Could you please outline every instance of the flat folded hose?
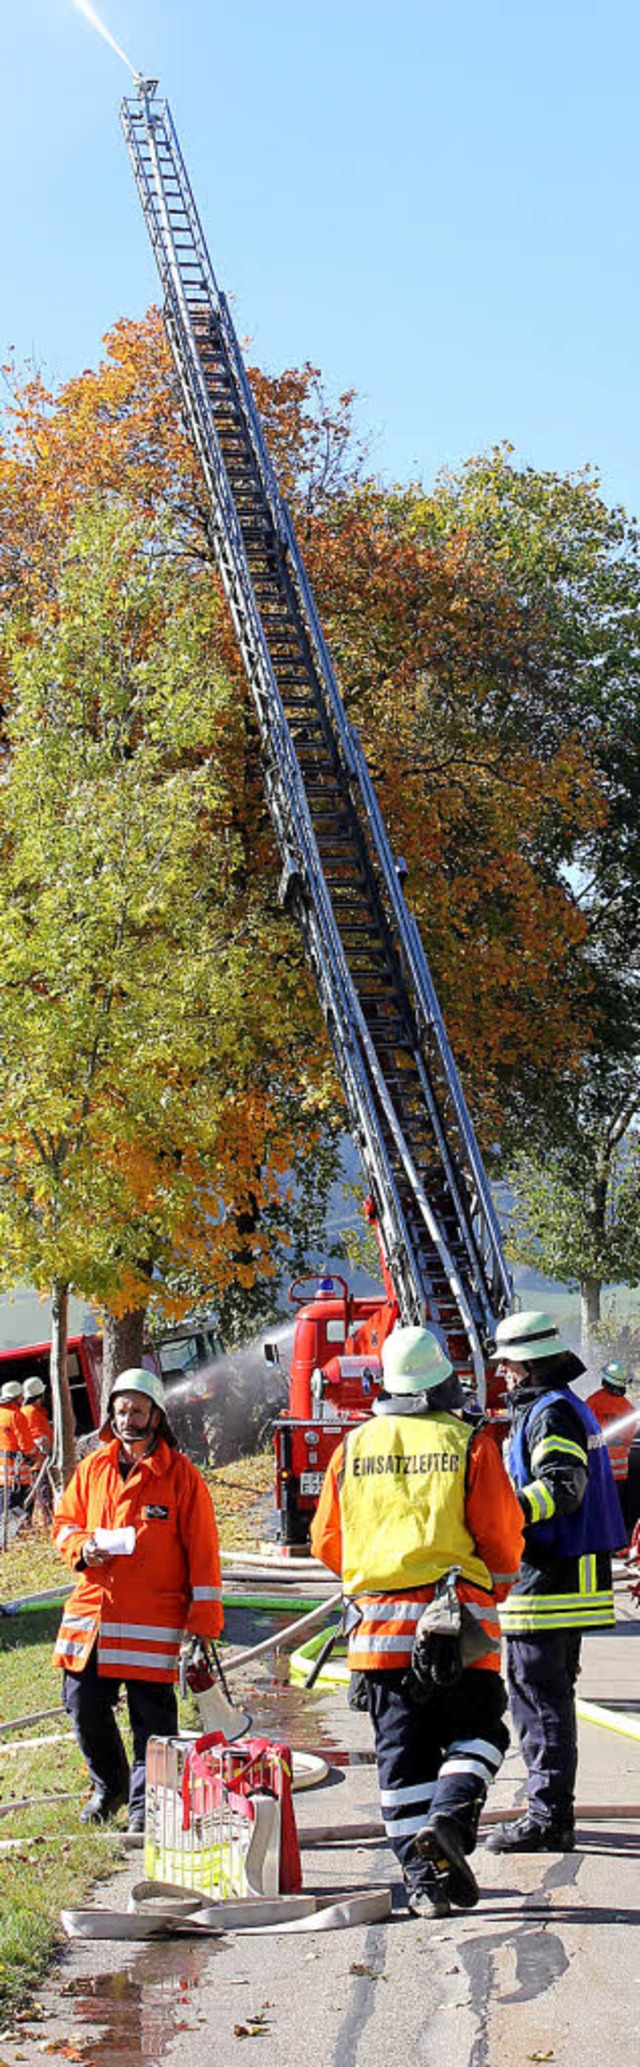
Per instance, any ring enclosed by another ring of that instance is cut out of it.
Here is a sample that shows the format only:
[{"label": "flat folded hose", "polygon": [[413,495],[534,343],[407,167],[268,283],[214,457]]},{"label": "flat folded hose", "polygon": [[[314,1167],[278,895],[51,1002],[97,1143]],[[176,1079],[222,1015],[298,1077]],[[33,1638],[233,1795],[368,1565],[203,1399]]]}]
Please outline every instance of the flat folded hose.
[{"label": "flat folded hose", "polygon": [[127,1912],[103,1909],[68,1909],[61,1911],[61,1921],[68,1936],[86,1939],[132,1940],[189,1935],[217,1936],[240,1931],[247,1935],[327,1931],[385,1921],[392,1912],[391,1888],[337,1895],[332,1900],[312,1895],[285,1895],[269,1898],[232,1898],[214,1904],[195,1899],[195,1892],[166,1883],[142,1881],[133,1887]]}]

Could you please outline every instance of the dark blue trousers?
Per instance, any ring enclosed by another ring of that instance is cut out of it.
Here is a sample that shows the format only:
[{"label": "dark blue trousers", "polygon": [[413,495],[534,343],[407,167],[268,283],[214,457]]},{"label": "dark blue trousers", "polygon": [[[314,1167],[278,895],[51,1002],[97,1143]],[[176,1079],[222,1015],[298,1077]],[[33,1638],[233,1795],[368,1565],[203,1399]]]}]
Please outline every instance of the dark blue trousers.
[{"label": "dark blue trousers", "polygon": [[94,1786],[108,1794],[129,1793],[129,1809],[144,1809],[147,1743],[152,1735],[171,1736],[177,1733],[177,1703],[174,1685],[168,1683],[129,1679],[124,1681],[133,1740],[133,1763],[130,1777],[127,1758],[114,1713],[121,1683],[117,1678],[98,1677],[95,1645],[84,1670],[77,1674],[64,1670],[63,1705],[72,1723],[77,1741],[88,1766]]},{"label": "dark blue trousers", "polygon": [[365,1673],[367,1703],[374,1730],[382,1815],[387,1837],[402,1868],[407,1886],[424,1874],[424,1863],[415,1849],[415,1837],[435,1813],[454,1815],[461,1828],[466,1851],[471,1852],[475,1847],[479,1815],[491,1780],[499,1769],[510,1739],[503,1718],[507,1704],[506,1689],[499,1673],[474,1667],[464,1671],[454,1688],[436,1689],[426,1706],[415,1705],[403,1690],[404,1670],[387,1670]]},{"label": "dark blue trousers", "polygon": [[572,1827],[577,1766],[577,1728],[575,1706],[575,1686],[580,1664],[581,1631],[561,1628],[538,1636],[509,1636],[507,1642],[507,1676],[511,1708],[526,1767],[529,1811],[536,1822]]}]

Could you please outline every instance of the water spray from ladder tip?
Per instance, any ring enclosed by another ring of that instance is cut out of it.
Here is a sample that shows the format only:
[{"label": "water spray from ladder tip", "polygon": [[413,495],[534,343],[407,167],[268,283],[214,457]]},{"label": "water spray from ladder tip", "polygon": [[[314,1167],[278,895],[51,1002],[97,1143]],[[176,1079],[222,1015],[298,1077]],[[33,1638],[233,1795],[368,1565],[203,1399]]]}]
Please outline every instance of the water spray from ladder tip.
[{"label": "water spray from ladder tip", "polygon": [[126,65],[137,85],[141,83],[141,75],[122,48],[117,42],[94,8],[89,4],[89,0],[72,0],[76,8],[97,31]]}]

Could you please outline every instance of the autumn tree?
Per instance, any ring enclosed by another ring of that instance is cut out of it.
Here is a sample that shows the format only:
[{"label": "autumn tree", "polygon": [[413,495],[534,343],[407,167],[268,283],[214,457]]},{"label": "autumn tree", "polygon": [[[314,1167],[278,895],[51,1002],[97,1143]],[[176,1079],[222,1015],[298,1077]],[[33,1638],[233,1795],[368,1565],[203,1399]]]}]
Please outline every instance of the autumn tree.
[{"label": "autumn tree", "polygon": [[548,690],[540,612],[517,596],[501,571],[463,529],[441,539],[423,518],[424,497],[417,491],[390,495],[371,485],[339,500],[317,523],[309,554],[331,649],[337,658],[347,706],[363,737],[394,846],[408,864],[407,896],[417,915],[463,1082],[487,1153],[519,1126],[529,1104],[542,1096],[550,1073],[577,1069],[585,1040],[584,1019],[592,982],[581,951],[588,927],[568,871],[572,859],[606,814],[606,800],[577,727],[544,731],[538,713]]},{"label": "autumn tree", "polygon": [[245,768],[245,713],[222,669],[215,667],[217,598],[209,581],[188,575],[164,534],[122,506],[91,503],[77,517],[61,554],[54,591],[27,615],[16,607],[5,621],[4,653],[10,697],[1,806],[0,905],[5,956],[0,995],[0,1225],[5,1273],[45,1288],[73,1285],[114,1314],[143,1315],[151,1299],[174,1315],[186,1309],[182,1276],[214,1294],[276,1274],[294,1217],[285,1194],[291,1166],[311,1156],[323,1129],[325,1059],[314,996],[299,994],[298,945],[260,868],[247,872],[243,822],[251,813],[256,771]]},{"label": "autumn tree", "polygon": [[[502,1140],[557,1072],[575,1076],[585,1049],[585,1008],[594,974],[582,951],[589,927],[570,868],[610,811],[585,726],[558,723],[545,598],[529,592],[459,510],[448,516],[418,489],[390,494],[363,478],[350,434],[350,397],[327,409],[312,367],[270,378],[251,375],[276,468],[293,510],[351,718],[359,727],[394,843],[409,863],[408,894],[419,920],[470,1099],[485,1145]],[[160,640],[165,702],[153,721],[170,757],[153,775],[158,794],[177,775],[219,785],[203,834],[203,848],[226,832],[222,897],[199,907],[220,925],[210,951],[230,1013],[228,1042],[216,1035],[215,1070],[228,1138],[213,1205],[203,1179],[202,1205],[211,1223],[231,1226],[233,1256],[251,1269],[274,1253],[270,1213],[279,1225],[282,1200],[259,1179],[235,1206],[232,1114],[237,1110],[239,1060],[250,1056],[251,1088],[261,1115],[255,1138],[277,1144],[281,1163],[314,1155],[319,1103],[330,1134],[340,1115],[340,1091],[327,1069],[309,977],[276,902],[278,863],[261,786],[256,725],[212,563],[204,490],[184,426],[160,319],[153,310],[141,324],[119,323],[107,340],[104,362],[52,395],[37,378],[14,386],[7,438],[0,456],[0,606],[12,622],[4,694],[11,714],[42,659],[47,681],[83,676],[84,646],[60,673],[57,641],[72,634],[65,598],[87,501],[103,513],[124,508],[137,538],[138,570],[147,550],[158,588],[144,637]],[[155,1117],[132,1087],[108,1128],[102,1111],[100,1226],[118,1230],[119,1298],[142,1299],[146,1282],[120,1226],[131,1183],[148,1197],[148,1155],[153,1165]],[[197,733],[171,757],[176,626],[187,645],[178,684],[210,675],[228,688],[214,743]],[[112,697],[124,667],[115,631],[122,623],[117,587],[105,585],[103,555],[101,589],[110,596],[111,631],[96,606],[84,696],[105,638]],[[175,1247],[180,1216],[167,1206],[174,1252],[153,1263],[176,1288],[193,1283],[193,1232]],[[143,970],[150,938],[157,942],[156,972],[167,965],[167,935],[153,924],[153,887],[131,962]],[[165,1176],[195,1106],[171,1090],[162,1125],[176,1124],[166,1153]],[[126,733],[115,790],[147,740],[147,711],[140,735]],[[303,1055],[310,1084],[299,1098],[294,1084]],[[126,612],[124,713],[130,696]],[[233,1211],[226,1222],[221,1200],[227,1183]],[[144,1034],[133,1018],[134,1040],[144,1054]],[[109,783],[95,800],[103,816]],[[87,766],[82,792],[91,817]],[[239,1142],[247,1139],[240,1101]],[[77,1162],[72,1187],[83,1193]]]},{"label": "autumn tree", "polygon": [[528,698],[520,720],[552,749],[569,737],[579,738],[586,748],[603,803],[561,859],[582,928],[580,958],[585,1004],[584,1038],[579,1064],[567,1070],[558,1053],[546,1086],[523,1113],[523,1132],[512,1170],[523,1221],[514,1238],[519,1256],[529,1255],[537,1239],[548,1266],[563,1255],[569,1278],[581,1285],[584,1330],[597,1326],[604,1283],[636,1280],[637,1233],[636,1126],[640,1102],[640,1056],[637,1027],[640,918],[640,534],[636,522],[604,502],[594,470],[564,477],[514,466],[508,446],[469,463],[457,479],[444,477],[418,515],[431,538],[454,539],[463,531],[493,567],[505,572],[517,603],[531,615],[542,663],[538,691]]}]

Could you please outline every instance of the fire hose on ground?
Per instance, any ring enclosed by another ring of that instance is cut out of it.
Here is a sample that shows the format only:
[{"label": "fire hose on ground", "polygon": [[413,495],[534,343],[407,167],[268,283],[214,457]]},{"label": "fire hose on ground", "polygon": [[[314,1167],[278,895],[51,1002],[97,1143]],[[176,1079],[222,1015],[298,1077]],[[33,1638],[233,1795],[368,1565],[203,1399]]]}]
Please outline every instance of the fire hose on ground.
[{"label": "fire hose on ground", "polygon": [[[335,1593],[301,1617],[256,1645],[236,1653],[225,1661],[225,1673],[232,1672],[271,1650],[287,1647],[327,1617],[342,1602],[342,1594]],[[340,1826],[337,1831],[328,1825],[310,1827],[300,1835],[300,1843],[305,1848],[332,1843],[379,1841],[385,1834],[380,1818]],[[179,1914],[174,1902],[170,1922],[169,1913],[160,1920],[157,1913],[151,1921],[147,1915],[140,1918],[140,1935],[149,1936],[167,1932],[168,1928],[214,1931],[239,1927],[203,1916],[201,1904],[186,1913],[182,1890]],[[601,1704],[578,1700],[575,1707],[580,1718],[640,1742],[640,1719],[609,1710]],[[636,1820],[637,1805],[579,1803],[576,1809],[577,1818],[584,1821]],[[26,1748],[14,1734],[17,1730],[63,1715],[59,1707],[34,1712],[0,1725],[0,1737],[14,1738],[1,1748],[10,1751]],[[287,1898],[312,1905],[291,1917],[291,1928],[307,1928],[325,1928],[337,1926],[313,1921],[315,1898]],[[71,1798],[65,1794],[49,1797],[29,1797],[4,1805],[2,1813],[6,1814]],[[505,1819],[503,1812],[486,1810],[481,1820],[485,1828]],[[265,1911],[262,1922],[256,1922],[255,1929],[267,1928]],[[95,1912],[68,1912],[78,1916],[100,1915]],[[126,1935],[135,1935],[129,1918]],[[7,1841],[8,1845],[29,1842],[23,1839]],[[84,1925],[78,1923],[79,1934],[86,1934]],[[351,1914],[349,1921],[359,1920]]]}]

